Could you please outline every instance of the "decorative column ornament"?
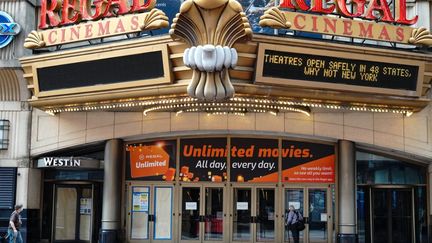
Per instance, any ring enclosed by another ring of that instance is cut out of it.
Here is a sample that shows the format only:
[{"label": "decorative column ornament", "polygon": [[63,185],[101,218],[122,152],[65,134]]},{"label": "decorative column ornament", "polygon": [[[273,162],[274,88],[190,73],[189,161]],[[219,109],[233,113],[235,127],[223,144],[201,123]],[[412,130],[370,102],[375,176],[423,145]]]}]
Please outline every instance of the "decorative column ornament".
[{"label": "decorative column ornament", "polygon": [[171,37],[175,40],[180,39],[191,46],[184,51],[183,61],[185,65],[193,70],[192,79],[187,89],[188,94],[192,97],[205,101],[220,101],[233,97],[235,91],[230,79],[228,69],[233,68],[237,65],[238,57],[237,50],[231,47],[241,39],[246,40],[252,38],[252,31],[247,18],[243,12],[241,4],[234,0],[187,0],[180,6],[180,11],[176,16],[173,21],[170,32]]}]

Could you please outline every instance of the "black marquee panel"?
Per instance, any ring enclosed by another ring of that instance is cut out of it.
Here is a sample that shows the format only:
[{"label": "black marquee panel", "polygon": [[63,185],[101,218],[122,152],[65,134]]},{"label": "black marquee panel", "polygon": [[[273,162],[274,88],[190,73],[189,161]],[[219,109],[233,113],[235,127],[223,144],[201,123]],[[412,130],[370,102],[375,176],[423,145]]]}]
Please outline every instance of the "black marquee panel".
[{"label": "black marquee panel", "polygon": [[37,71],[39,87],[40,92],[82,87],[119,83],[164,77],[163,60],[163,56],[162,51],[156,51],[144,53],[112,58],[74,63],[43,68],[38,68]]}]

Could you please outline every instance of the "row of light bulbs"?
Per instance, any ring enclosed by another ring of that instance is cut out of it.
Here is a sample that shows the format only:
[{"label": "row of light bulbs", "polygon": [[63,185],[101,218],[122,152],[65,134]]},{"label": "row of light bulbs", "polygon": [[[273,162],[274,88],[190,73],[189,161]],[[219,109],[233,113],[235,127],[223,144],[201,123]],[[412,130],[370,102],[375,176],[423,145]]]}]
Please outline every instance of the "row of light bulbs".
[{"label": "row of light bulbs", "polygon": [[371,105],[343,105],[337,104],[287,100],[281,100],[262,98],[236,97],[229,99],[225,102],[202,102],[195,98],[185,97],[176,97],[174,98],[157,98],[150,100],[133,100],[131,99],[108,104],[90,104],[84,105],[68,106],[57,108],[49,108],[45,110],[48,114],[54,115],[63,112],[77,112],[103,110],[111,110],[121,108],[132,108],[143,107],[145,115],[153,111],[196,112],[206,112],[210,114],[223,113],[234,113],[243,114],[247,112],[265,113],[268,112],[275,114],[279,112],[299,112],[309,116],[310,114],[310,108],[318,108],[338,110],[343,110],[358,111],[380,113],[393,113],[404,114],[409,116],[413,113],[412,109],[403,107],[399,108],[380,107]]}]

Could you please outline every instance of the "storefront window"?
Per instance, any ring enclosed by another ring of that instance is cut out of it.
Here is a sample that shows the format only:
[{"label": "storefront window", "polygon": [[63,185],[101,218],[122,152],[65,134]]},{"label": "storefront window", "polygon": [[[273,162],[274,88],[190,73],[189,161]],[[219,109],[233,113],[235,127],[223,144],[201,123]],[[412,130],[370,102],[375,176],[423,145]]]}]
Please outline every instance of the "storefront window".
[{"label": "storefront window", "polygon": [[368,153],[362,152],[357,152],[356,156],[357,158],[357,183],[360,184],[426,184],[425,169],[423,167],[411,164],[405,162]]},{"label": "storefront window", "polygon": [[363,152],[357,152],[356,156],[357,170],[357,222],[359,242],[412,242],[427,243],[426,198],[426,181],[427,167],[385,157]]}]

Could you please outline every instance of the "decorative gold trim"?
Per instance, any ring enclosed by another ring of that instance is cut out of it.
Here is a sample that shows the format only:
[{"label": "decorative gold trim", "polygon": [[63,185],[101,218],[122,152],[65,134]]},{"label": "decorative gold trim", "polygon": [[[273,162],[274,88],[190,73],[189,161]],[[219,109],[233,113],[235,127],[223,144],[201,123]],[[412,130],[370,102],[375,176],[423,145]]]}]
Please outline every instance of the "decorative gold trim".
[{"label": "decorative gold trim", "polygon": [[169,26],[169,20],[163,11],[157,9],[153,9],[149,12],[126,15],[113,18],[108,18],[97,21],[91,21],[65,27],[42,30],[38,32],[33,30],[25,40],[24,48],[35,49],[43,47],[47,47],[67,44],[89,40],[104,38],[147,31],[161,28],[165,28]]},{"label": "decorative gold trim", "polygon": [[424,27],[419,27],[421,28],[414,29],[412,30],[412,34],[410,38],[409,37],[409,42],[410,44],[428,46],[428,47],[432,46],[432,36],[429,30],[428,30]]},{"label": "decorative gold trim", "polygon": [[264,13],[260,18],[259,25],[263,27],[268,27],[276,29],[287,29],[291,28],[292,24],[288,21],[286,17],[278,7],[272,7],[264,12]]},{"label": "decorative gold trim", "polygon": [[146,17],[145,15],[144,22],[140,27],[141,31],[152,30],[156,29],[165,28],[169,26],[169,20],[167,16],[166,16],[164,12],[158,9],[152,9]]},{"label": "decorative gold trim", "polygon": [[220,101],[234,96],[234,88],[231,83],[228,69],[236,67],[238,58],[237,52],[232,46],[238,41],[242,39],[250,39],[252,36],[252,30],[239,2],[232,0],[187,0],[180,6],[180,11],[174,19],[171,27],[170,34],[174,40],[179,39],[189,44],[192,48],[185,49],[183,61],[185,65],[193,69],[192,79],[187,89],[189,96],[197,98],[207,101]]},{"label": "decorative gold trim", "polygon": [[28,49],[35,49],[44,47],[46,44],[44,40],[43,39],[43,35],[34,30],[30,32],[24,43],[24,47]]}]

